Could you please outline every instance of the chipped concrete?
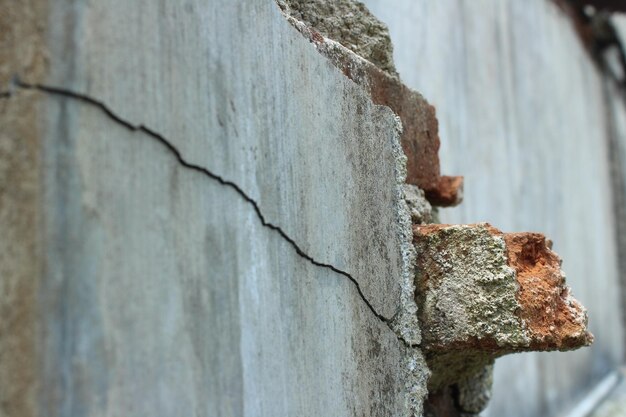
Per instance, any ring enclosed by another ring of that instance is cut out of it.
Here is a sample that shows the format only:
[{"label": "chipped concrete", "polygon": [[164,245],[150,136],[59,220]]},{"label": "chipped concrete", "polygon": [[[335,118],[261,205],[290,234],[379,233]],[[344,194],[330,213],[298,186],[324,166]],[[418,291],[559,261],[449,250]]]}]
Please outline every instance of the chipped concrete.
[{"label": "chipped concrete", "polygon": [[[490,393],[493,359],[509,353],[534,350],[567,350],[590,345],[594,337],[588,332],[586,310],[570,294],[560,267],[560,258],[548,248],[549,244],[543,235],[535,233],[503,233],[488,224],[470,225],[414,225],[415,244],[417,253],[416,294],[423,337],[422,345],[432,374],[428,382],[429,394],[428,405],[436,416],[451,407],[463,412],[478,413],[487,405]],[[450,395],[455,396],[455,407],[450,406]]]},{"label": "chipped concrete", "polygon": [[[242,6],[225,1],[197,6],[165,2],[159,9],[113,0],[108,5],[55,3],[49,13],[53,18],[62,16],[71,24],[49,28],[50,69],[42,73],[23,72],[27,82],[15,82],[16,91],[3,95],[8,113],[20,111],[24,97],[40,107],[41,114],[28,109],[41,152],[42,194],[25,202],[27,210],[40,211],[45,224],[37,236],[45,269],[30,272],[30,278],[42,281],[38,311],[26,316],[31,327],[40,327],[41,352],[25,351],[40,367],[42,388],[31,415],[207,415],[242,416],[309,415],[421,416],[427,394],[467,413],[480,412],[488,399],[493,358],[506,352],[534,348],[573,348],[588,341],[585,313],[564,289],[564,277],[541,239],[525,235],[505,235],[487,225],[468,226],[421,225],[436,221],[431,205],[457,205],[462,198],[463,178],[439,175],[439,137],[434,108],[395,77],[386,29],[357,2],[279,2],[293,17],[287,18],[300,34],[287,25],[271,2]],[[540,276],[527,266],[532,251],[554,270]],[[545,283],[543,303],[535,303],[528,290]],[[541,324],[537,312],[549,308],[557,320]],[[185,62],[174,75],[171,62]],[[25,389],[35,399],[32,380]],[[9,124],[10,135],[21,130]],[[36,293],[29,287],[24,300]]]},{"label": "chipped concrete", "polygon": [[278,4],[285,13],[314,28],[326,37],[335,40],[358,55],[371,62],[382,70],[393,76],[397,76],[393,61],[393,48],[387,28],[381,21],[371,14],[361,1],[351,0],[277,0]]},{"label": "chipped concrete", "polygon": [[386,73],[367,60],[351,51],[333,39],[326,38],[315,29],[289,15],[284,14],[288,21],[316,46],[318,51],[327,58],[348,77],[369,92],[373,101],[378,104],[387,106],[397,114],[402,123],[402,147],[407,157],[407,169],[406,182],[417,186],[426,191],[426,195],[430,202],[442,206],[453,206],[462,202],[463,186],[463,177],[441,177],[438,153],[440,144],[435,108],[431,105],[417,92],[410,89],[397,78]]},{"label": "chipped concrete", "polygon": [[415,241],[418,258],[416,274],[418,304],[420,308],[420,321],[429,325],[423,327],[424,344],[433,350],[446,349],[449,345],[463,349],[474,346],[479,342],[488,340],[491,346],[527,346],[530,341],[516,312],[520,307],[516,297],[518,287],[515,277],[515,271],[507,263],[507,253],[504,239],[491,233],[487,225],[463,225],[453,226],[427,225],[415,227]]}]

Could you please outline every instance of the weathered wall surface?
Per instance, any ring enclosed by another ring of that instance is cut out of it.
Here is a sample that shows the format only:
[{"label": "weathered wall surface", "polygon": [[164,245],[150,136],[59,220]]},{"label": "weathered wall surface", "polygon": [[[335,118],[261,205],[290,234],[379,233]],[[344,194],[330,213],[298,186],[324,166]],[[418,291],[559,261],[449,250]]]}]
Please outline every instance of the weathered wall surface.
[{"label": "weathered wall surface", "polygon": [[597,339],[591,348],[564,354],[525,354],[506,357],[496,362],[493,400],[485,416],[548,416],[561,413],[609,370],[621,362],[622,348],[616,239],[609,162],[607,107],[602,77],[578,39],[571,22],[552,1],[449,0],[432,2],[365,0],[366,4],[375,15],[388,24],[394,45],[395,64],[405,83],[421,92],[436,107],[440,126],[442,168],[446,173],[465,175],[465,200],[458,208],[441,210],[442,221],[452,223],[488,221],[506,231],[533,230],[544,232],[553,239],[555,249],[564,259],[563,268],[574,291],[589,311],[590,327]]},{"label": "weathered wall surface", "polygon": [[[105,2],[52,1],[35,26],[44,36],[45,71],[27,72],[10,57],[3,66],[3,86],[13,91],[1,97],[2,116],[19,122],[2,125],[2,149],[14,147],[22,135],[19,123],[38,128],[33,141],[41,155],[26,162],[41,170],[41,189],[25,200],[9,177],[0,178],[2,187],[28,210],[41,210],[42,231],[15,230],[40,244],[43,267],[23,272],[38,287],[8,299],[7,310],[27,302],[39,309],[25,316],[27,329],[38,329],[22,337],[39,350],[30,355],[29,372],[38,374],[42,389],[26,384],[30,407],[10,392],[13,375],[0,374],[1,416],[180,416],[403,415],[418,404],[426,370],[417,351],[404,345],[387,323],[399,310],[402,275],[409,271],[404,247],[410,245],[409,216],[401,199],[405,159],[400,149],[397,117],[387,108],[374,105],[366,93],[342,74],[282,17],[274,1],[131,2],[113,0]],[[5,269],[25,264],[24,256],[2,258]],[[0,153],[1,161],[18,158],[10,152]],[[62,89],[31,88],[36,82]],[[13,73],[24,81],[7,85]],[[9,48],[17,48],[15,37],[8,39]],[[113,116],[91,100],[106,104]],[[36,104],[37,113],[19,103]],[[1,338],[0,350],[13,341]]]},{"label": "weathered wall surface", "polygon": [[[0,95],[0,318],[0,408],[0,416],[32,416],[36,408],[36,394],[38,378],[38,368],[35,362],[38,341],[36,324],[38,311],[36,296],[41,268],[41,243],[39,239],[41,198],[41,168],[40,162],[41,148],[36,100],[31,97],[16,97],[10,105]],[[3,29],[0,38],[0,91],[4,89],[13,72],[18,71],[30,77],[39,77],[44,74],[46,57],[40,23],[46,15],[46,4],[35,1],[1,2],[0,25]]]}]

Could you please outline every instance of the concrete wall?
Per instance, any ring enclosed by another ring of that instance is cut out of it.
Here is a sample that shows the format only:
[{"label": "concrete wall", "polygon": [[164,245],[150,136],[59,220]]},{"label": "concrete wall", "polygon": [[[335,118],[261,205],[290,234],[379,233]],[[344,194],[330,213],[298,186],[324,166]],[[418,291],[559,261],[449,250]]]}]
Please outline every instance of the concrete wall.
[{"label": "concrete wall", "polygon": [[446,0],[436,2],[404,0],[364,0],[375,15],[388,24],[393,41],[396,66],[404,82],[424,95],[437,109],[442,142],[441,163],[444,173],[465,175],[465,200],[459,207],[441,211],[442,222],[461,223],[488,221],[505,231],[524,230],[541,231],[554,240],[554,247],[564,260],[563,266],[573,291],[589,311],[591,329],[597,339],[593,347],[570,353],[516,355],[497,360],[495,369],[494,396],[486,416],[557,416],[575,403],[590,386],[621,362],[623,356],[616,235],[609,162],[609,131],[614,123],[607,120],[607,111],[614,99],[605,96],[605,81],[581,43],[569,18],[551,1],[482,0],[478,1]]},{"label": "concrete wall", "polygon": [[[400,149],[398,119],[389,108],[373,104],[367,92],[352,82],[281,16],[274,0],[190,2],[109,1],[97,2],[0,0],[0,23],[11,29],[0,40],[0,228],[1,313],[0,416],[163,416],[420,415],[428,372],[417,344],[420,331],[401,322],[414,312],[409,214],[402,198],[406,159]],[[549,1],[495,1],[385,2],[372,0],[367,5],[390,26],[400,76],[439,108],[444,173],[466,175],[466,200],[462,207],[441,212],[443,221],[465,223],[486,220],[505,230],[538,230],[553,238],[575,293],[589,309],[597,345],[573,354],[520,355],[497,362],[494,401],[487,415],[548,416],[566,409],[587,387],[621,362],[623,330],[619,320],[618,268],[609,153],[623,128],[622,107],[577,40],[568,19]],[[309,33],[319,49],[321,34]]]},{"label": "concrete wall", "polygon": [[[41,219],[39,232],[15,228],[15,244],[30,247],[23,233],[36,242],[32,259],[43,264],[23,272],[27,293],[1,300],[8,311],[23,303],[36,307],[19,326],[29,331],[0,340],[0,348],[11,361],[19,354],[21,340],[32,348],[21,371],[0,374],[0,416],[293,416],[322,415],[397,416],[417,409],[426,371],[418,351],[405,345],[388,324],[400,307],[402,277],[408,273],[409,215],[401,198],[405,159],[399,145],[399,124],[389,108],[374,105],[363,90],[344,76],[283,18],[273,0],[244,1],[162,2],[112,0],[105,2],[38,1],[38,15],[28,6],[4,0],[15,29],[30,21],[26,34],[44,40],[41,45],[28,45],[46,58],[37,74],[11,54],[3,64],[1,114],[1,149],[13,149],[27,136],[37,151],[31,162],[40,181],[25,200],[9,177],[0,178],[4,195],[30,219]],[[27,255],[1,258],[9,275],[26,264]],[[14,51],[22,46],[18,28],[3,40],[3,51]],[[17,395],[11,387],[18,373],[27,380]],[[3,152],[1,161],[16,161],[19,155]],[[18,128],[24,124],[36,130],[29,136]],[[2,226],[11,224],[13,217],[2,214]],[[14,73],[22,79],[11,84]]]}]

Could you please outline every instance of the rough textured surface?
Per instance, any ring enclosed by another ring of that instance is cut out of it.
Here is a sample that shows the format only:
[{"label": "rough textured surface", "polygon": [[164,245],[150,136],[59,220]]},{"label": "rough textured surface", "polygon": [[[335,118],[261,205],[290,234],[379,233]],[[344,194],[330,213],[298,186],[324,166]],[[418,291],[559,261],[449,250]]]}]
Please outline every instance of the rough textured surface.
[{"label": "rough textured surface", "polygon": [[554,349],[565,350],[590,344],[593,339],[587,330],[587,317],[585,308],[571,296],[560,267],[561,259],[549,249],[545,237],[537,233],[503,233],[487,224],[472,225],[423,225],[414,227],[414,238],[417,254],[416,283],[420,319],[423,329],[423,342],[426,349],[433,351],[459,350],[484,347],[488,350],[507,352],[528,349],[550,350]]},{"label": "rough textured surface", "polygon": [[504,238],[492,234],[488,225],[462,225],[456,226],[427,225],[414,227],[415,243],[417,254],[416,283],[420,320],[423,324],[423,341],[429,350],[465,349],[475,347],[482,343],[491,348],[526,346],[530,342],[516,313],[520,307],[516,295],[518,289],[514,270],[507,264],[507,253]]},{"label": "rough textured surface", "polygon": [[468,413],[477,414],[484,410],[488,404],[491,398],[491,390],[493,382],[493,364],[489,364],[475,374],[467,377],[456,383],[456,398],[458,406],[461,410]]},{"label": "rough textured surface", "polygon": [[478,2],[447,0],[418,2],[411,0],[364,0],[367,7],[388,25],[394,46],[394,61],[403,81],[421,93],[436,107],[442,144],[440,149],[441,165],[445,171],[465,175],[464,202],[457,207],[439,211],[443,223],[470,223],[488,221],[507,231],[541,231],[555,242],[555,250],[565,260],[569,286],[589,311],[590,329],[597,339],[591,347],[567,353],[527,353],[499,358],[495,365],[493,397],[484,417],[517,417],[558,416],[595,382],[624,361],[623,325],[615,318],[621,315],[618,262],[626,256],[619,255],[616,243],[616,219],[613,213],[613,186],[607,155],[626,155],[626,145],[609,151],[607,136],[611,130],[616,142],[625,137],[624,105],[616,101],[615,86],[607,85],[580,39],[568,16],[550,0],[486,0]]},{"label": "rough textured surface", "polygon": [[424,191],[414,185],[406,184],[404,187],[404,193],[406,202],[411,215],[412,224],[426,224],[433,223],[432,207],[426,198]]},{"label": "rough textured surface", "polygon": [[479,393],[481,384],[471,387],[468,381],[475,380],[494,359],[507,353],[532,350],[566,350],[588,345],[594,340],[587,330],[586,310],[570,295],[560,268],[560,259],[547,246],[545,236],[534,233],[505,234],[487,224],[471,225],[418,225],[414,227],[414,238],[417,255],[416,287],[423,346],[432,375],[429,381],[429,389],[435,392],[455,383],[467,391],[474,389]]},{"label": "rough textured surface", "polygon": [[407,158],[407,168],[406,182],[425,190],[430,201],[442,206],[451,206],[461,202],[463,182],[462,177],[441,177],[438,153],[440,144],[438,132],[438,124],[434,108],[418,93],[406,87],[398,78],[391,76],[363,58],[355,54],[332,39],[327,39],[314,29],[290,16],[286,16],[290,23],[315,44],[319,52],[325,56],[347,76],[368,91],[375,103],[387,106],[397,114],[402,123],[402,134],[401,139],[402,147]]},{"label": "rough textured surface", "polygon": [[544,236],[538,233],[508,233],[503,235],[506,245],[508,263],[516,272],[516,277],[519,287],[517,298],[520,305],[519,315],[525,325],[531,341],[531,347],[538,350],[559,349],[564,350],[590,344],[593,339],[587,330],[587,312],[579,302],[571,296],[569,287],[565,286],[565,274],[560,270],[561,260],[549,247]]},{"label": "rough textured surface", "polygon": [[[39,234],[25,230],[43,244],[39,256],[46,268],[28,271],[30,278],[42,277],[34,320],[40,335],[38,355],[29,354],[43,388],[32,415],[49,416],[217,416],[327,415],[397,416],[419,414],[429,372],[420,351],[398,339],[398,314],[412,299],[411,217],[403,197],[406,158],[400,149],[398,120],[390,109],[372,103],[370,96],[343,74],[286,22],[273,1],[222,1],[197,4],[116,1],[81,3],[55,1],[39,23],[63,21],[46,29],[49,70],[45,75],[16,69],[22,79],[79,92],[102,102],[123,119],[164,135],[188,163],[209,169],[214,178],[183,167],[168,147],[143,131],[133,131],[81,99],[16,88],[13,96],[2,101],[4,112],[29,111],[28,126],[37,128],[41,157],[42,201],[19,200],[30,210],[42,210],[43,226]],[[285,237],[261,223],[252,200],[266,221],[281,228]],[[38,114],[20,106],[22,100],[37,99]],[[413,326],[400,335],[419,342],[419,329]],[[7,125],[9,139],[19,140],[19,129]],[[302,254],[335,269],[313,263]],[[298,244],[300,255],[286,237]],[[249,200],[229,184],[236,184]]]},{"label": "rough textured surface", "polygon": [[391,75],[397,75],[393,62],[393,48],[387,28],[382,22],[370,13],[363,3],[353,0],[276,0],[282,10],[288,14],[321,32],[326,37],[333,39],[360,56],[371,62],[384,71]]},{"label": "rough textured surface", "polygon": [[[0,98],[0,417],[31,417],[35,415],[38,374],[38,366],[34,359],[39,341],[36,328],[38,279],[42,267],[39,236],[40,226],[40,146],[36,100],[33,95],[24,95],[9,104],[5,98]],[[46,11],[45,2],[35,1],[16,2],[4,0],[0,3],[0,25],[3,29],[0,34],[0,91],[4,91],[14,73],[21,72],[27,76],[40,77],[46,70],[46,49],[42,42]]]}]

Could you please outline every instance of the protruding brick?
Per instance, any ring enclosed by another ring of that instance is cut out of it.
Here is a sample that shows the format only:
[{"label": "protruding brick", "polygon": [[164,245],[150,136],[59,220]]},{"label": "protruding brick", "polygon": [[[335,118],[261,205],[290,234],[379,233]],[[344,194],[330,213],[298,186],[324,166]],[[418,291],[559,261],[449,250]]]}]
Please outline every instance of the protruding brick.
[{"label": "protruding brick", "polygon": [[584,307],[571,296],[560,267],[560,259],[549,247],[544,235],[536,233],[504,233],[486,223],[471,225],[414,225],[414,242],[417,253],[416,286],[423,342],[433,374],[430,384],[435,389],[457,382],[460,376],[475,373],[494,358],[508,353],[533,350],[569,350],[590,344],[594,338],[587,330],[587,316]]},{"label": "protruding brick", "polygon": [[463,195],[464,177],[460,176],[441,176],[438,180],[437,184],[434,188],[426,189],[426,197],[433,205],[445,207],[450,206],[455,206],[461,203],[463,199]]},{"label": "protruding brick", "polygon": [[585,308],[570,295],[570,288],[565,285],[565,276],[561,270],[561,259],[550,248],[544,235],[537,233],[506,233],[502,235],[506,243],[508,263],[516,272],[516,276],[519,287],[517,297],[520,307],[519,315],[525,325],[531,342],[530,346],[532,350],[574,349],[591,343],[592,337],[586,328],[587,318]]}]

